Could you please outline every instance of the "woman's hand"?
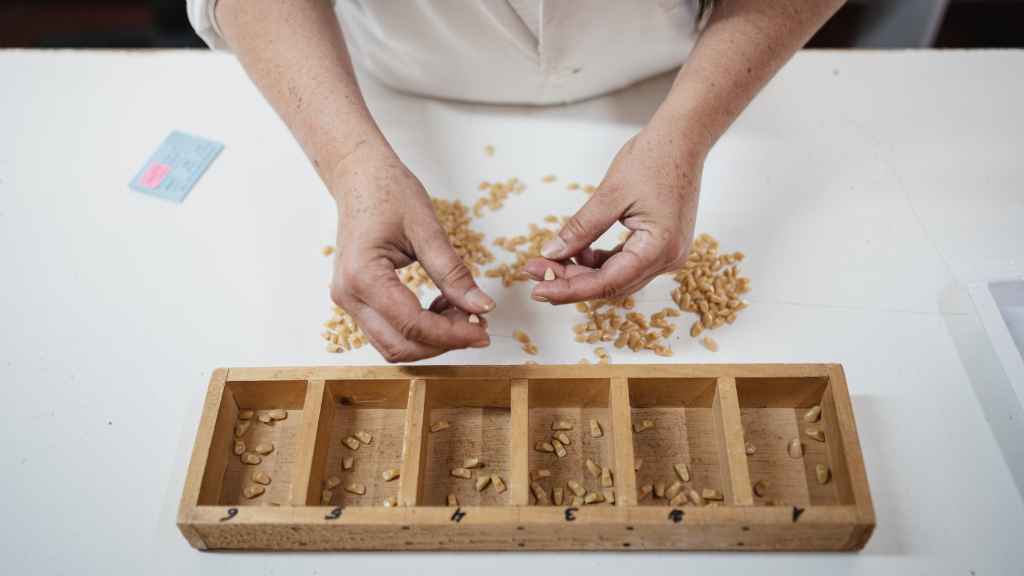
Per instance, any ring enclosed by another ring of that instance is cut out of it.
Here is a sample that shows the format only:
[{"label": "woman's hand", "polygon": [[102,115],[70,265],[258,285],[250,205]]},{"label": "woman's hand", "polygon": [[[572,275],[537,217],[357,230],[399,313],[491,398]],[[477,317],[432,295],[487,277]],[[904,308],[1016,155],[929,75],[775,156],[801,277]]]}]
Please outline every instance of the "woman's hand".
[{"label": "woman's hand", "polygon": [[[338,206],[338,254],[335,263],[331,292],[332,300],[352,316],[374,346],[390,362],[405,362],[434,356],[453,349],[489,346],[486,324],[468,323],[468,313],[482,314],[495,308],[494,301],[477,287],[469,270],[450,245],[447,235],[437,220],[430,200],[422,185],[387,147],[376,147],[368,143],[355,149],[337,168],[330,187]],[[396,270],[418,260],[442,293],[427,310],[422,309],[416,296],[400,282]]]},{"label": "woman's hand", "polygon": [[[566,222],[556,237],[541,248],[544,258],[531,260],[525,270],[536,280],[541,280],[549,267],[555,272],[555,280],[541,281],[534,289],[532,295],[535,300],[557,304],[623,296],[639,290],[657,275],[680,268],[684,264],[692,238],[698,202],[700,181],[706,149],[700,146],[690,146],[671,124],[663,126],[653,122],[626,143],[614,159],[603,181],[585,205]],[[595,250],[589,246],[618,220],[632,232],[627,240],[611,250]]]}]

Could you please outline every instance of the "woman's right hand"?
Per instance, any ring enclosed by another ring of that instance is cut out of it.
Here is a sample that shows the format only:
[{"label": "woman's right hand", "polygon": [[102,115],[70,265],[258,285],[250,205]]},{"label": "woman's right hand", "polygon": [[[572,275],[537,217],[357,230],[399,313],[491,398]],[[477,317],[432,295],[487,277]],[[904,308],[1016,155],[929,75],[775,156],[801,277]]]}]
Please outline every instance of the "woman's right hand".
[{"label": "woman's right hand", "polygon": [[[495,302],[477,286],[469,270],[451,246],[446,233],[436,218],[431,201],[421,183],[401,162],[387,145],[376,146],[364,142],[336,166],[329,185],[338,207],[337,255],[335,262],[331,290],[331,299],[350,314],[374,346],[388,362],[407,362],[439,355],[449,350],[471,347],[482,348],[490,344],[485,322],[475,324],[468,322],[468,314],[482,314],[494,309]],[[420,307],[418,297],[400,281],[396,271],[418,260],[442,293],[427,310]]]}]

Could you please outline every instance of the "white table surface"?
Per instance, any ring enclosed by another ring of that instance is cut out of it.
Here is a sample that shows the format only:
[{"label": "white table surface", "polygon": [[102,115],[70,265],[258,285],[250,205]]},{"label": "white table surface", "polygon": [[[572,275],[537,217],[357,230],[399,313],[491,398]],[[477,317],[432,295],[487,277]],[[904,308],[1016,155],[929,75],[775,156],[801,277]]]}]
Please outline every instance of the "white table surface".
[{"label": "white table surface", "polygon": [[[290,574],[484,571],[498,575],[540,570],[593,574],[661,573],[772,574],[1006,574],[1024,571],[1024,504],[980,402],[953,326],[971,321],[973,309],[958,287],[978,279],[1024,272],[1024,73],[1024,52],[819,52],[799,54],[749,108],[714,150],[707,163],[697,228],[748,254],[743,270],[753,279],[752,305],[736,324],[715,332],[722,351],[712,355],[687,336],[674,341],[675,362],[842,362],[848,377],[879,526],[861,553],[508,553],[200,553],[190,548],[175,527],[176,508],[209,374],[217,366],[381,363],[371,350],[338,356],[325,353],[318,332],[328,313],[328,262],[318,250],[334,239],[333,205],[300,150],[231,57],[203,52],[0,52],[0,417],[3,513],[0,533],[6,573]],[[572,106],[543,109],[501,108],[416,99],[367,83],[368,99],[388,138],[433,194],[473,201],[479,180],[519,176],[530,188],[480,224],[492,237],[515,232],[548,213],[569,214],[586,196],[563,189],[568,179],[597,183],[616,149],[642,125],[670,84],[663,76],[607,97]],[[522,326],[540,346],[540,362],[573,363],[588,352],[569,333],[575,311],[531,302],[525,284],[507,290],[485,279],[498,301],[491,348],[445,355],[441,363],[505,363],[525,360],[509,335]],[[167,133],[175,128],[218,140],[227,146],[183,205],[172,204],[130,191],[126,184]],[[671,283],[663,278],[638,295],[648,310],[666,304]],[[615,362],[659,362],[659,356],[613,353]],[[557,186],[539,182],[547,172],[561,176]],[[483,157],[484,144],[496,145],[496,157]]]}]

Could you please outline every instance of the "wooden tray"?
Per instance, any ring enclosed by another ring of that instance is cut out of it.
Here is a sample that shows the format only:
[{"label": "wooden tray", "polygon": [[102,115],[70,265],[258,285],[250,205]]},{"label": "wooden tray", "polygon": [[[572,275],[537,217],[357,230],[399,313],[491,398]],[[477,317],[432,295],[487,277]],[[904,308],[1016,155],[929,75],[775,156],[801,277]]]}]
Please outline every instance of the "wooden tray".
[{"label": "wooden tray", "polygon": [[[631,365],[342,367],[217,369],[212,376],[179,508],[178,525],[185,538],[197,549],[339,550],[344,549],[559,549],[856,550],[864,547],[876,523],[842,366],[831,364],[802,365]],[[692,477],[686,487],[719,489],[725,498],[714,505],[669,505],[665,499],[639,498],[640,487],[658,480],[674,482],[673,464],[688,464]],[[270,425],[253,420],[245,443],[272,442],[276,449],[257,466],[244,465],[232,451],[235,422],[243,410],[286,409],[287,418]],[[586,458],[613,470],[615,503],[573,506],[565,483],[571,478],[598,492],[601,484],[584,467]],[[480,472],[501,475],[508,489],[500,495],[492,486],[478,493],[472,480],[453,478],[448,472],[472,455],[486,463]],[[573,421],[566,457],[535,451],[535,443],[550,439],[553,420]],[[562,506],[536,504],[531,492],[531,474],[544,467],[553,474],[538,481],[547,491],[562,485],[568,498]],[[248,500],[241,492],[257,469],[273,477],[264,495]],[[353,452],[340,441],[358,430],[372,433],[373,442]],[[323,482],[330,475],[343,479],[328,506],[320,505]],[[790,457],[786,445],[798,437],[806,448],[803,458]],[[815,404],[821,407],[821,421],[808,425],[803,414]],[[828,465],[832,477],[825,485],[816,481],[816,465]],[[352,481],[366,485],[366,495],[347,494],[342,488]],[[400,468],[401,478],[385,483],[380,474],[388,468]],[[431,433],[430,424],[442,419],[451,423],[449,430]],[[634,434],[633,422],[654,421],[654,428]],[[602,438],[590,437],[591,418],[603,426]],[[805,435],[810,426],[824,431],[824,443]],[[342,472],[341,459],[354,455],[355,468]],[[751,483],[767,482],[762,496],[755,496]],[[398,507],[382,506],[388,496],[397,498]],[[458,498],[459,507],[446,505],[451,492]]]}]

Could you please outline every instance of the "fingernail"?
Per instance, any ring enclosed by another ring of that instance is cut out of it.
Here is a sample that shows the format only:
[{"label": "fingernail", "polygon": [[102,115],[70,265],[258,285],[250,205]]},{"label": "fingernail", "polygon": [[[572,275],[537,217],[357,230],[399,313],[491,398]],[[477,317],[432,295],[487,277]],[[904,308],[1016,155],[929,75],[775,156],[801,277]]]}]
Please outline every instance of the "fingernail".
[{"label": "fingernail", "polygon": [[535,301],[542,302],[546,302],[550,301],[545,297],[540,295],[533,295],[531,296]]},{"label": "fingernail", "polygon": [[489,346],[491,340],[487,339],[483,339],[472,343],[471,346],[474,348],[483,348]]},{"label": "fingernail", "polygon": [[466,299],[469,304],[485,311],[492,311],[495,307],[495,302],[486,294],[478,288],[472,288],[466,295]]},{"label": "fingernail", "polygon": [[541,254],[544,258],[551,259],[557,259],[560,254],[566,249],[567,245],[559,236],[556,236],[544,244],[541,250]]}]

